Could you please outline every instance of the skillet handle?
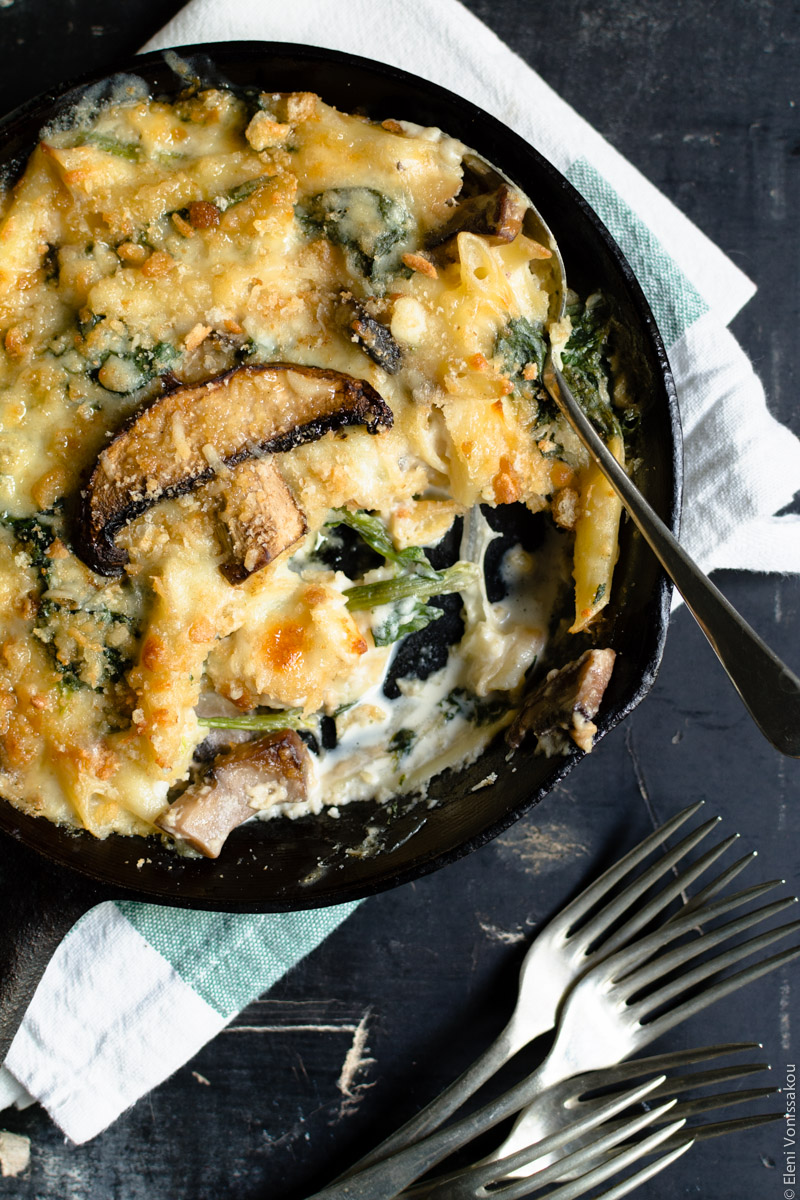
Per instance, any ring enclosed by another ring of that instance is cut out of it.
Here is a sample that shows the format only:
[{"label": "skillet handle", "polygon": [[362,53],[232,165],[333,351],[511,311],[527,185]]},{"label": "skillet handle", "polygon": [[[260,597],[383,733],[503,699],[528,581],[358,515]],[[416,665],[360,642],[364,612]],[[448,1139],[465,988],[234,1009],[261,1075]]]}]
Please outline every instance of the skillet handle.
[{"label": "skillet handle", "polygon": [[8,1050],[47,965],[61,940],[81,916],[96,904],[110,897],[98,885],[62,868],[56,867],[22,845],[4,836],[0,842],[0,1010],[0,1064],[5,1060]]}]

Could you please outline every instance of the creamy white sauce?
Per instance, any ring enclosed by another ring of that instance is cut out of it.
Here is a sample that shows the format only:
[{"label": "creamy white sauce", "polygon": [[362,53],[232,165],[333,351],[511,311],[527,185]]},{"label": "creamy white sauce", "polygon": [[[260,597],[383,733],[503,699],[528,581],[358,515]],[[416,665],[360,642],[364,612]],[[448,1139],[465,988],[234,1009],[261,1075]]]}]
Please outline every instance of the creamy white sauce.
[{"label": "creamy white sauce", "polygon": [[[463,593],[466,630],[461,642],[451,648],[446,665],[426,679],[399,678],[400,695],[392,700],[384,694],[384,685],[392,660],[387,656],[384,674],[356,703],[336,716],[337,743],[334,749],[320,748],[306,802],[295,804],[272,803],[256,815],[263,820],[282,815],[294,818],[332,808],[338,817],[339,806],[358,800],[385,802],[398,795],[412,793],[425,794],[429,780],[448,768],[460,769],[475,761],[496,734],[512,721],[526,673],[545,648],[550,622],[562,588],[569,575],[569,547],[565,538],[549,527],[539,550],[530,554],[517,545],[507,551],[499,569],[508,594],[497,604],[488,601],[483,570],[486,551],[496,535],[477,506],[466,517],[460,557],[470,559],[482,568],[475,584]],[[502,673],[502,687],[477,690],[481,681]],[[380,567],[367,578],[385,578],[392,571]],[[479,720],[471,719],[477,699]],[[486,658],[475,659],[478,644]],[[480,786],[490,786],[493,781],[489,776]]]}]

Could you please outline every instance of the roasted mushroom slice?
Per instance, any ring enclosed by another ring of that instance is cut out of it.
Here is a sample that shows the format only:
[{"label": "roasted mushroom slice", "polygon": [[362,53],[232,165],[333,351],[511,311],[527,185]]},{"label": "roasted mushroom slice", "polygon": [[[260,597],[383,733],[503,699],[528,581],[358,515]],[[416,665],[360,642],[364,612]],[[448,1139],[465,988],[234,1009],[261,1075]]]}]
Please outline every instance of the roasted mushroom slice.
[{"label": "roasted mushroom slice", "polygon": [[458,196],[460,200],[479,194],[485,194],[494,191],[507,181],[498,171],[485,160],[476,154],[468,151],[462,158],[462,169],[463,173],[462,186]]},{"label": "roasted mushroom slice", "polygon": [[539,739],[540,746],[549,754],[562,752],[567,748],[565,733],[586,753],[590,753],[597,728],[593,721],[611,676],[616,654],[612,649],[593,649],[587,651],[578,659],[558,669],[552,670],[527,698],[523,708],[510,728],[507,737],[508,744],[516,750],[529,731]]},{"label": "roasted mushroom slice", "polygon": [[427,244],[430,248],[440,246],[460,232],[469,232],[485,236],[496,243],[512,242],[520,232],[527,207],[524,197],[518,191],[504,182],[492,192],[478,194],[459,201],[453,214],[445,224],[428,235]]},{"label": "roasted mushroom slice", "polygon": [[349,425],[364,425],[371,434],[392,426],[392,411],[373,387],[365,381],[337,371],[284,363],[242,366],[201,385],[180,388],[161,397],[121,431],[100,454],[83,496],[75,550],[93,570],[105,575],[119,574],[128,558],[114,540],[121,527],[162,499],[183,494],[209,481],[223,465],[231,466],[267,452],[283,452]]},{"label": "roasted mushroom slice", "polygon": [[285,550],[297,543],[306,531],[306,520],[270,456],[246,461],[236,467],[221,488],[223,502],[218,517],[229,549],[229,560],[219,567],[230,583],[239,583],[264,567]]},{"label": "roasted mushroom slice", "polygon": [[389,374],[395,374],[401,365],[402,353],[389,328],[370,314],[365,305],[350,293],[345,291],[340,294],[340,313],[349,337],[360,345],[373,361]]},{"label": "roasted mushroom slice", "polygon": [[178,841],[185,843],[210,858],[216,858],[231,831],[258,812],[278,803],[295,803],[306,799],[309,755],[304,743],[295,731],[286,729],[238,745],[217,757],[202,780],[189,786],[156,821],[156,825]]}]

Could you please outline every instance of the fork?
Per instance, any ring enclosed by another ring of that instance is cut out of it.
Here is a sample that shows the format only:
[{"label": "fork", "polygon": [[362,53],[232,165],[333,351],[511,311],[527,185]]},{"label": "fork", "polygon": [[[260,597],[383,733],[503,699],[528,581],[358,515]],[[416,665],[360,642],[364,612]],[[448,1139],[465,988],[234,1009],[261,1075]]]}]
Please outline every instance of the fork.
[{"label": "fork", "polygon": [[[681,1097],[685,1092],[734,1081],[769,1069],[766,1063],[746,1063],[694,1072],[687,1075],[663,1075],[667,1071],[708,1062],[713,1059],[760,1048],[757,1043],[738,1043],[672,1052],[573,1077],[549,1088],[538,1097],[528,1111],[537,1110],[540,1124],[537,1139],[526,1149],[527,1159],[516,1170],[529,1176],[556,1161],[558,1156],[542,1153],[544,1138],[569,1128],[574,1142],[574,1123],[578,1114],[596,1112],[609,1097],[596,1095],[597,1091],[630,1086],[636,1078],[662,1074],[663,1082],[656,1081],[647,1096],[647,1102],[663,1097]],[[485,1200],[484,1188],[500,1180],[509,1167],[503,1164],[499,1152],[473,1165],[409,1188],[402,1196],[415,1200]],[[777,1093],[777,1087],[763,1087],[723,1093],[678,1102],[669,1114],[669,1119],[685,1119]],[[687,1132],[698,1142],[730,1132],[741,1132],[781,1118],[784,1113],[770,1113],[687,1127],[675,1138],[666,1139],[662,1148],[671,1149],[682,1142]],[[622,1125],[607,1120],[604,1127],[610,1130]]]},{"label": "fork", "polygon": [[[647,905],[637,906],[648,890],[706,837],[720,821],[712,817],[616,894],[615,888],[703,806],[701,800],[682,810],[621,858],[557,914],[532,942],[521,965],[517,1003],[510,1019],[496,1040],[458,1079],[415,1116],[352,1167],[347,1174],[360,1170],[415,1142],[437,1128],[523,1047],[555,1026],[558,1006],[569,987],[598,961],[621,947],[658,915],[736,841],[738,835],[730,836],[693,864]],[[719,893],[756,856],[752,853],[737,861],[690,902],[696,905]],[[610,931],[626,913],[631,914],[627,922],[610,935]]]},{"label": "fork", "polygon": [[[513,1183],[491,1192],[486,1192],[486,1186],[501,1181],[495,1167],[507,1171],[519,1165],[526,1153],[519,1154],[501,1164],[479,1168],[480,1182],[475,1189],[469,1170],[454,1191],[448,1179],[424,1195],[445,1200],[488,1200],[493,1194],[508,1198],[535,1195],[546,1187],[548,1200],[573,1200],[668,1142],[672,1142],[667,1153],[653,1163],[621,1181],[597,1200],[612,1200],[625,1195],[669,1165],[692,1145],[693,1138],[683,1133],[685,1118],[673,1119],[665,1129],[658,1130],[638,1141],[630,1141],[648,1126],[669,1120],[675,1101],[671,1100],[638,1116],[616,1122],[613,1129],[606,1119],[621,1108],[647,1099],[664,1080],[664,1076],[611,1101],[532,1148],[534,1154],[545,1153],[552,1164],[521,1185]],[[555,1191],[550,1191],[549,1184],[566,1179],[570,1181]],[[578,1148],[572,1149],[577,1140]]]},{"label": "fork", "polygon": [[[796,897],[785,898],[757,909],[650,960],[653,953],[690,931],[700,918],[704,924],[777,886],[773,882],[750,888],[729,899],[681,914],[639,943],[618,952],[584,978],[588,987],[575,987],[565,1001],[558,1038],[564,1048],[560,1056],[552,1051],[539,1069],[541,1087],[575,1072],[567,1068],[575,1063],[575,1070],[597,1069],[626,1058],[711,1002],[800,954],[798,946],[713,985],[693,998],[655,1017],[654,1013],[686,991],[800,928],[800,920],[772,929],[688,970],[675,979],[668,979],[671,973],[707,951],[795,904]],[[508,1138],[492,1157],[506,1155],[540,1137],[540,1116],[534,1111],[522,1113]],[[642,996],[643,990],[664,980],[658,989]],[[586,1037],[585,1028],[592,1028],[592,1037]]]},{"label": "fork", "polygon": [[[530,1195],[566,1175],[570,1177],[569,1183],[553,1192],[548,1189],[547,1200],[573,1200],[645,1156],[653,1154],[663,1142],[673,1140],[669,1151],[654,1162],[618,1183],[596,1200],[616,1200],[667,1166],[688,1149],[692,1143],[692,1136],[680,1137],[686,1119],[673,1120],[663,1128],[619,1149],[621,1143],[629,1142],[649,1126],[666,1120],[676,1102],[673,1098],[648,1111],[615,1123],[613,1130],[606,1122],[621,1112],[647,1099],[666,1079],[661,1075],[620,1095],[605,1100],[590,1113],[580,1116],[533,1148],[534,1155],[545,1154],[554,1160],[552,1165],[524,1183],[525,1192],[520,1192],[516,1183],[498,1193],[503,1196]],[[524,1164],[526,1154],[517,1154],[500,1164],[501,1173]],[[495,1173],[491,1167],[482,1169],[481,1179],[491,1183]],[[442,1200],[461,1194],[445,1190],[438,1193]],[[485,1195],[482,1184],[479,1193],[465,1192],[464,1196]],[[571,1148],[577,1140],[580,1144],[576,1150]],[[350,1195],[345,1191],[335,1194]],[[349,1180],[342,1185],[347,1189]],[[374,1193],[357,1193],[370,1196]]]},{"label": "fork", "polygon": [[[457,1175],[445,1177],[430,1186],[403,1192],[401,1197],[416,1200],[512,1200],[536,1195],[551,1182],[563,1182],[564,1186],[554,1191],[547,1190],[547,1200],[570,1200],[585,1193],[588,1188],[618,1172],[622,1166],[621,1155],[612,1155],[601,1139],[580,1138],[580,1155],[557,1157],[551,1152],[545,1158],[551,1165],[532,1176],[526,1172],[523,1179],[509,1182],[509,1173],[526,1166],[528,1155],[535,1155],[538,1161],[544,1142],[498,1162],[478,1163]],[[656,1148],[679,1155],[701,1138],[702,1129],[687,1126],[679,1104],[667,1113],[668,1104],[651,1111],[654,1126],[668,1119],[675,1118],[659,1140],[655,1134],[648,1139],[623,1146],[623,1153],[630,1152],[628,1162],[653,1153]],[[629,1177],[595,1200],[616,1200],[652,1177],[675,1159],[667,1153],[649,1168]],[[721,1123],[715,1128],[718,1134],[731,1133],[781,1119],[784,1114],[771,1114],[760,1118]],[[628,1122],[611,1122],[608,1127],[627,1143],[633,1132]],[[572,1130],[568,1128],[563,1136],[573,1139]],[[587,1166],[595,1168],[584,1174]]]},{"label": "fork", "polygon": [[[456,1149],[529,1104],[547,1088],[577,1073],[609,1067],[624,1060],[690,1016],[799,955],[800,946],[792,947],[726,978],[714,981],[689,999],[658,1015],[658,1010],[681,994],[800,928],[800,920],[768,931],[674,977],[673,973],[705,952],[789,907],[797,899],[792,897],[772,902],[711,931],[697,933],[697,927],[728,914],[769,891],[783,881],[772,881],[699,906],[593,965],[569,991],[561,1009],[556,1037],[546,1058],[535,1071],[509,1091],[472,1114],[385,1159],[337,1181],[315,1194],[314,1200],[389,1200]],[[512,1130],[513,1145],[527,1147],[538,1138],[526,1136],[524,1118]],[[695,934],[693,941],[669,950],[664,948],[688,934]],[[661,981],[661,986],[642,998],[642,990]]]}]

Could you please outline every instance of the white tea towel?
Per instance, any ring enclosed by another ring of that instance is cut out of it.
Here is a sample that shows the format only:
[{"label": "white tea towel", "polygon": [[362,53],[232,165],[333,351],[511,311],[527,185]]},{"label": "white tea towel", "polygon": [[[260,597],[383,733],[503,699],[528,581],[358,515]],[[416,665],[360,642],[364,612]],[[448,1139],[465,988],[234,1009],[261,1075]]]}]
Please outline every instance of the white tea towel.
[{"label": "white tea towel", "polygon": [[[753,293],[753,285],[718,249],[493,34],[455,0],[309,0],[294,6],[267,0],[193,0],[146,49],[236,38],[311,43],[383,60],[456,90],[512,127],[551,160],[587,198],[617,238],[644,287],[667,344],[677,383],[686,442],[686,498],[682,539],[706,569],[726,567],[800,572],[800,517],[774,517],[800,487],[800,442],[768,414],[761,386],[726,325]],[[48,969],[0,1077],[0,1105],[34,1095],[75,1142],[91,1138],[183,1062],[252,997],[266,989],[338,924],[350,909],[267,917],[225,916],[108,903],[88,914],[64,941]]]},{"label": "white tea towel", "polygon": [[180,1067],[252,1000],[265,991],[318,944],[357,906],[353,903],[326,909],[286,914],[248,915],[195,912],[142,904],[105,902],[87,914],[61,943],[38,988],[0,1074],[0,1108],[28,1093],[41,1102],[74,1142],[83,1142],[96,1135],[136,1100]]}]

